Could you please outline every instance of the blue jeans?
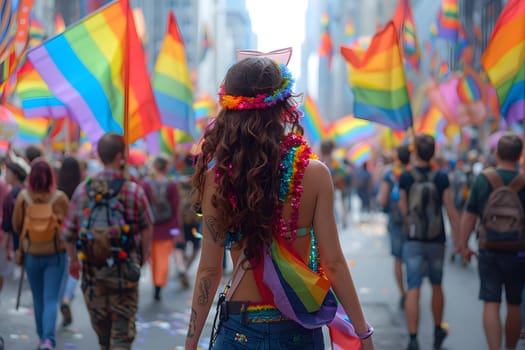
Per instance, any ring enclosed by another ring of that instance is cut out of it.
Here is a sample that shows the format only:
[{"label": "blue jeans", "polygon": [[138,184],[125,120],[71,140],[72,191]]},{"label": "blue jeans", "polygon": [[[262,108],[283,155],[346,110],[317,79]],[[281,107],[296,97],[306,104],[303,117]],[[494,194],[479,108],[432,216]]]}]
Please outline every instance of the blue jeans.
[{"label": "blue jeans", "polygon": [[444,256],[444,244],[440,243],[413,241],[404,241],[402,252],[403,260],[406,267],[407,289],[420,288],[424,276],[428,276],[432,285],[441,285],[443,272]]},{"label": "blue jeans", "polygon": [[310,329],[304,328],[297,323],[290,320],[275,322],[253,323],[241,322],[241,315],[235,314],[233,315],[229,314],[226,321],[221,321],[219,326],[218,335],[213,350],[236,350],[241,349],[264,350],[298,349],[303,350],[325,350],[322,328]]},{"label": "blue jeans", "polygon": [[49,339],[55,345],[55,331],[60,287],[65,270],[66,262],[66,252],[47,256],[32,256],[26,253],[24,265],[32,292],[35,321],[38,335],[41,340]]}]

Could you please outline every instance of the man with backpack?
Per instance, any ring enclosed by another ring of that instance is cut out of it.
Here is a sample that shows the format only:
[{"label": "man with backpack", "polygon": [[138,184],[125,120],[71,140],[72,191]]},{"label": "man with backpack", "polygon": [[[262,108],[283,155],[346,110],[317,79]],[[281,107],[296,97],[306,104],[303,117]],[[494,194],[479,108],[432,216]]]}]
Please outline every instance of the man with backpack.
[{"label": "man with backpack", "polygon": [[403,218],[398,204],[399,200],[399,177],[402,171],[407,171],[410,160],[410,151],[408,145],[401,145],[396,152],[399,164],[389,165],[386,168],[380,185],[378,197],[378,204],[383,207],[388,217],[387,230],[388,230],[391,246],[391,253],[394,258],[394,276],[401,296],[399,304],[400,308],[404,309],[406,297],[406,293],[403,276],[402,255],[403,238],[402,231]]},{"label": "man with backpack", "polygon": [[[522,301],[522,290],[525,280],[525,175],[518,172],[518,163],[522,154],[523,142],[517,135],[508,133],[502,136],[498,141],[496,155],[496,168],[485,169],[474,180],[461,222],[461,237],[458,249],[467,260],[474,254],[468,247],[469,236],[474,231],[479,218],[478,265],[480,280],[479,298],[484,301],[483,322],[489,350],[499,350],[502,342],[502,329],[504,328],[506,349],[515,349],[520,335],[521,320],[520,305]],[[502,287],[505,289],[507,312],[505,323],[503,328],[500,319],[500,310]]]},{"label": "man with backpack", "polygon": [[136,333],[135,323],[138,306],[138,288],[141,266],[149,256],[152,231],[152,215],[148,200],[141,186],[125,178],[123,171],[126,165],[126,147],[123,137],[115,133],[106,133],[99,141],[96,148],[105,169],[79,185],[73,196],[64,227],[64,234],[69,260],[69,270],[72,276],[78,278],[82,270],[81,287],[94,330],[98,337],[101,350],[130,349]]},{"label": "man with backpack", "polygon": [[459,219],[454,204],[448,176],[443,170],[434,171],[430,165],[435,152],[435,142],[433,136],[422,134],[415,137],[414,166],[412,170],[403,172],[400,177],[400,194],[399,207],[404,216],[403,223],[403,231],[405,239],[402,256],[406,267],[407,283],[407,290],[405,308],[407,326],[410,338],[407,350],[419,350],[419,344],[417,338],[419,315],[419,303],[420,289],[424,275],[428,276],[432,287],[432,310],[435,327],[434,331],[433,348],[439,350],[447,334],[445,329],[441,327],[444,305],[444,298],[441,283],[442,283],[445,243],[446,239],[442,211],[442,205],[446,208],[453,232],[458,232]]}]

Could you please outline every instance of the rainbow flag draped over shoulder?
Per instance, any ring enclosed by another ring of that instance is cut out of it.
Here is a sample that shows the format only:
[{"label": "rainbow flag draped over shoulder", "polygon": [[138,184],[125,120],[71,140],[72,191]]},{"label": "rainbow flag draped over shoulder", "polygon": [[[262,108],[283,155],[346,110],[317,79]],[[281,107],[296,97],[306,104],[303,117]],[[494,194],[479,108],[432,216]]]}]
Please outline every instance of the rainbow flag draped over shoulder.
[{"label": "rainbow flag draped over shoulder", "polygon": [[[151,88],[144,58],[144,54],[136,31],[132,13],[127,0],[114,2],[69,28],[63,33],[51,39],[28,53],[28,58],[47,84],[52,94],[67,107],[69,113],[86,133],[92,143],[96,143],[103,134],[110,131],[117,132],[125,135],[129,143],[133,143],[147,134],[160,128],[160,117]],[[128,103],[125,107],[126,93]],[[124,116],[126,108],[129,112]]]},{"label": "rainbow flag draped over shoulder", "polygon": [[492,33],[491,38],[481,60],[482,65],[487,73],[492,84],[496,90],[499,102],[501,115],[509,122],[523,120],[525,116],[525,1],[515,0],[509,0],[499,17]]},{"label": "rainbow flag draped over shoulder", "polygon": [[154,70],[152,82],[154,93],[160,112],[163,125],[178,129],[194,137],[195,137],[195,119],[193,107],[193,91],[188,66],[186,61],[184,44],[173,13],[170,11],[168,19],[168,25],[167,32],[161,47]]},{"label": "rainbow flag draped over shoulder", "polygon": [[420,58],[421,54],[421,50],[418,43],[416,33],[416,28],[409,0],[400,0],[394,14],[393,21],[398,31],[398,37],[403,49],[403,56],[408,65],[417,71],[419,71]]},{"label": "rainbow flag draped over shoulder", "polygon": [[341,53],[348,63],[349,71],[349,80],[354,96],[354,114],[356,118],[360,118],[383,124],[397,130],[405,130],[412,125],[412,113],[401,54],[397,37],[397,31],[394,23],[390,22],[374,36],[370,45],[366,52],[346,46],[341,46]]},{"label": "rainbow flag draped over shoulder", "polygon": [[304,105],[300,107],[303,113],[303,117],[301,123],[305,131],[305,135],[311,144],[317,143],[323,140],[326,136],[326,127],[320,115],[316,104],[314,100],[310,95],[306,95]]}]

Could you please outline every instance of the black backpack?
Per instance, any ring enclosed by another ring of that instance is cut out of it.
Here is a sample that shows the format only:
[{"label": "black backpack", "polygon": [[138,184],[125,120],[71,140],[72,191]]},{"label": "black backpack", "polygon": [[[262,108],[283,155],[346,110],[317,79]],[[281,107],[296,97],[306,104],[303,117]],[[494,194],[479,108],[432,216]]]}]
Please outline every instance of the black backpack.
[{"label": "black backpack", "polygon": [[414,182],[410,189],[408,197],[408,211],[404,221],[404,233],[407,238],[415,240],[426,241],[432,241],[438,238],[443,233],[443,219],[440,194],[434,182],[436,172],[430,172],[425,174],[413,169],[411,173],[414,179]]}]

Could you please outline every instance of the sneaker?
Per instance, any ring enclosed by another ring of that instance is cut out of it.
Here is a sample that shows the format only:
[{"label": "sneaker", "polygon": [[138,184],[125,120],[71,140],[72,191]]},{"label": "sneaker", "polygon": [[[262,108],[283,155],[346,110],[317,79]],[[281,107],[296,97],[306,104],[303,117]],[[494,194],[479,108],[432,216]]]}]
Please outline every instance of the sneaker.
[{"label": "sneaker", "polygon": [[448,334],[446,330],[441,327],[440,328],[435,330],[434,334],[434,338],[433,349],[441,349],[441,346],[444,340],[447,336]]},{"label": "sneaker", "polygon": [[69,304],[65,303],[62,303],[60,307],[60,310],[62,314],[63,320],[62,324],[64,328],[65,327],[69,326],[72,322],[72,315],[71,310]]},{"label": "sneaker", "polygon": [[40,344],[39,350],[55,350],[55,348],[51,340],[47,339]]},{"label": "sneaker", "polygon": [[419,350],[419,345],[417,339],[411,339],[408,345],[407,350]]}]

